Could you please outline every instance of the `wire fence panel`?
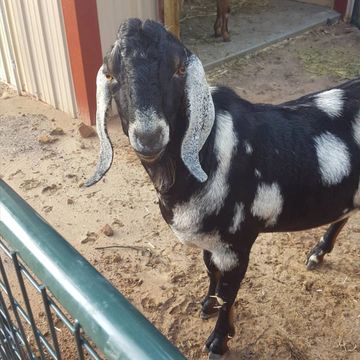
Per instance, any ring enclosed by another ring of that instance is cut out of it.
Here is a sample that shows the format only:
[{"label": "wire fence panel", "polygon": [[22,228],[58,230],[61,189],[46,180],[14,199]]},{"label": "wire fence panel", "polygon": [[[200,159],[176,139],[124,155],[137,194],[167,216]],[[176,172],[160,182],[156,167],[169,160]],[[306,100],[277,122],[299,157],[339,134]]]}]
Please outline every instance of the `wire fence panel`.
[{"label": "wire fence panel", "polygon": [[[79,323],[71,319],[60,307],[47,291],[45,286],[41,284],[19,260],[17,254],[9,249],[5,242],[0,239],[0,271],[1,275],[0,286],[0,347],[6,355],[5,359],[62,359],[57,332],[61,333],[62,340],[66,339],[66,348],[76,354],[78,346],[85,349],[86,357],[97,360],[101,358],[85,337],[81,335]],[[9,282],[8,272],[13,277],[17,278],[21,295],[16,301],[13,294],[15,281]],[[36,292],[38,296],[33,293],[29,297],[26,285]],[[38,312],[37,316],[33,315],[32,304],[36,305]],[[60,327],[68,329],[66,336]],[[41,329],[37,326],[38,321],[42,323]],[[4,262],[10,265],[5,269]],[[29,339],[35,339],[29,345]],[[42,307],[43,311],[39,311]]]},{"label": "wire fence panel", "polygon": [[90,264],[1,179],[0,182],[0,358],[12,360],[25,359],[88,359],[183,360],[184,356]]}]

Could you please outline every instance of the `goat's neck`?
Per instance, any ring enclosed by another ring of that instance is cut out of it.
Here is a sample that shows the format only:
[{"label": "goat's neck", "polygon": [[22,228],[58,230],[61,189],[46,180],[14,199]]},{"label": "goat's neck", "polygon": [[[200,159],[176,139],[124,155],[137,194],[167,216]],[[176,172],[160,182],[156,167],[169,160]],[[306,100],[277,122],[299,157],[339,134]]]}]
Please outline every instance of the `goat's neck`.
[{"label": "goat's neck", "polygon": [[173,186],[175,182],[176,178],[176,162],[173,158],[172,155],[167,152],[166,151],[160,161],[155,164],[147,164],[143,163],[143,164],[153,183],[157,192],[161,194],[167,193]]}]

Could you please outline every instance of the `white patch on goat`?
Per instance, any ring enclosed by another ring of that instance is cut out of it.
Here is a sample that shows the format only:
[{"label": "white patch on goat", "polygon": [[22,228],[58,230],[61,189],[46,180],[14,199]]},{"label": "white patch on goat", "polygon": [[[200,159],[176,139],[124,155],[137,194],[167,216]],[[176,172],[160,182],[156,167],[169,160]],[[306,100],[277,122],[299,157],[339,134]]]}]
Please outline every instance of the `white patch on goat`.
[{"label": "white patch on goat", "polygon": [[309,258],[308,262],[311,263],[317,263],[315,264],[319,263],[319,259],[317,255],[313,254],[309,257]]},{"label": "white patch on goat", "polygon": [[140,152],[144,149],[140,139],[134,133],[145,134],[150,134],[160,129],[161,133],[160,141],[162,142],[162,147],[164,147],[168,144],[169,140],[169,127],[164,118],[158,116],[154,109],[151,108],[144,110],[135,109],[135,118],[134,122],[130,122],[129,127],[129,137],[130,143],[135,150]]},{"label": "white patch on goat", "polygon": [[350,174],[351,167],[350,162],[350,156],[346,145],[340,138],[328,132],[326,132],[314,139],[321,178],[324,185],[329,186],[339,184],[344,178]]},{"label": "white patch on goat", "polygon": [[262,174],[261,173],[257,168],[256,170],[255,168],[254,173],[257,178],[261,178]]},{"label": "white patch on goat", "polygon": [[237,232],[240,228],[240,226],[243,221],[245,217],[244,210],[244,204],[242,203],[236,203],[234,209],[234,215],[231,226],[229,228],[229,232],[233,234]]},{"label": "white patch on goat", "polygon": [[353,136],[356,143],[360,146],[360,109],[357,115],[356,115],[352,125],[353,131]]},{"label": "white patch on goat", "polygon": [[218,269],[223,272],[232,270],[234,268],[239,265],[238,258],[238,257],[235,252],[231,249],[229,245],[227,244],[222,243],[214,250],[212,251],[212,255],[211,259]]},{"label": "white patch on goat", "polygon": [[198,246],[206,249],[206,247],[202,246],[203,238],[208,235],[199,233],[204,218],[209,215],[214,214],[218,214],[222,207],[229,191],[228,177],[234,152],[237,145],[237,138],[233,128],[233,121],[231,115],[227,112],[217,114],[216,125],[214,152],[218,164],[216,169],[210,176],[208,180],[201,189],[190,198],[189,201],[177,204],[173,211],[173,219],[171,227],[176,233],[186,237]]},{"label": "white patch on goat", "polygon": [[246,154],[247,154],[249,155],[253,153],[253,149],[251,145],[248,141],[244,141],[244,146]]},{"label": "white patch on goat", "polygon": [[219,232],[215,231],[210,233],[194,233],[191,231],[177,231],[172,225],[171,227],[174,233],[181,242],[186,245],[192,247],[197,247],[206,250],[210,251],[212,254],[212,260],[217,267],[221,271],[228,271],[238,265],[238,260],[237,256],[233,250],[231,249],[229,245],[222,242]]},{"label": "white patch on goat", "polygon": [[327,91],[317,94],[314,99],[315,103],[318,108],[326,113],[331,117],[337,117],[341,115],[343,109],[344,101],[344,91],[341,89],[332,89]]},{"label": "white patch on goat", "polygon": [[220,234],[216,231],[208,233],[199,233],[201,232],[196,233],[192,231],[194,229],[190,229],[186,231],[178,231],[172,224],[171,227],[172,230],[180,242],[188,246],[192,247],[196,247],[210,251],[214,250],[218,245],[220,241]]},{"label": "white patch on goat", "polygon": [[252,206],[251,211],[253,215],[261,219],[265,220],[266,227],[275,225],[278,217],[281,213],[283,205],[283,198],[281,194],[280,188],[278,184],[274,182],[271,185],[263,183],[259,184]]},{"label": "white patch on goat", "polygon": [[358,187],[354,195],[353,202],[354,207],[355,207],[359,208],[360,206],[360,179],[359,182]]}]

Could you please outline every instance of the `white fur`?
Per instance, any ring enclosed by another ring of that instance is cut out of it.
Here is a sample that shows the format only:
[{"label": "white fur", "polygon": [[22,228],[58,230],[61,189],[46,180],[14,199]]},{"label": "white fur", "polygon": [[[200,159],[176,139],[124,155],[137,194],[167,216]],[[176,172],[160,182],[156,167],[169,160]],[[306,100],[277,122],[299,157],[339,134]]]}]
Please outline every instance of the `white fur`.
[{"label": "white fur", "polygon": [[195,247],[210,251],[212,254],[212,261],[220,271],[228,271],[232,269],[238,265],[238,260],[237,256],[233,250],[229,246],[229,245],[222,242],[219,232],[215,231],[210,233],[195,233],[191,231],[177,231],[175,227],[171,226],[172,229],[175,234],[182,243],[188,246]]},{"label": "white fur", "polygon": [[208,233],[195,232],[191,229],[182,231],[178,231],[174,225],[170,225],[172,230],[180,242],[188,246],[193,247],[197,247],[205,250],[212,251],[216,248],[220,241],[220,236],[217,231]]},{"label": "white fur", "polygon": [[353,136],[356,143],[360,146],[360,109],[357,115],[356,115],[352,125],[353,131]]},{"label": "white fur", "polygon": [[316,95],[314,101],[318,108],[328,114],[332,118],[340,116],[342,114],[344,102],[344,91],[341,89],[333,89],[320,93]]},{"label": "white fur", "polygon": [[244,210],[244,204],[242,203],[236,203],[234,209],[234,215],[231,226],[229,228],[229,232],[233,234],[237,232],[240,228],[240,226],[243,221],[245,217]]},{"label": "white fur", "polygon": [[[228,112],[217,114],[214,150],[218,162],[218,166],[216,170],[210,177],[204,186],[186,202],[177,204],[173,211],[174,216],[171,226],[174,231],[179,237],[200,247],[211,251],[214,245],[209,244],[208,246],[204,245],[204,238],[208,235],[199,233],[204,217],[213,214],[218,214],[222,207],[229,191],[228,177],[232,158],[237,145],[237,138],[234,132],[232,118]],[[212,241],[209,234],[209,241],[211,244]]]},{"label": "white fur", "polygon": [[212,261],[220,271],[224,272],[225,271],[229,271],[236,267],[239,264],[237,255],[236,254],[229,246],[230,245],[222,243],[213,251],[212,252],[212,258],[211,256]]},{"label": "white fur", "polygon": [[346,145],[340,138],[328,132],[326,132],[315,138],[315,144],[321,178],[324,185],[329,186],[339,184],[344,178],[350,174],[351,167],[350,162],[350,156]]},{"label": "white fur", "polygon": [[280,188],[278,184],[274,182],[271,185],[263,183],[259,184],[251,210],[252,214],[257,217],[264,220],[267,227],[275,225],[278,217],[281,213],[283,205],[283,198],[281,194]]},{"label": "white fur", "polygon": [[169,140],[169,127],[165,120],[156,113],[154,109],[151,108],[144,110],[135,109],[135,120],[129,124],[129,138],[131,146],[137,151],[140,152],[144,149],[140,139],[135,136],[135,132],[142,134],[151,133],[155,131],[159,128],[161,129],[161,135],[162,147],[164,147],[168,144]]},{"label": "white fur", "polygon": [[319,263],[319,259],[317,255],[313,254],[309,257],[309,258],[308,262],[311,263],[317,263],[315,264]]},{"label": "white fur", "polygon": [[250,155],[251,154],[253,153],[253,149],[251,145],[248,141],[244,141],[244,145],[246,154]]},{"label": "white fur", "polygon": [[360,181],[359,179],[359,184],[357,189],[354,195],[353,202],[354,207],[355,207],[359,208],[360,206]]}]

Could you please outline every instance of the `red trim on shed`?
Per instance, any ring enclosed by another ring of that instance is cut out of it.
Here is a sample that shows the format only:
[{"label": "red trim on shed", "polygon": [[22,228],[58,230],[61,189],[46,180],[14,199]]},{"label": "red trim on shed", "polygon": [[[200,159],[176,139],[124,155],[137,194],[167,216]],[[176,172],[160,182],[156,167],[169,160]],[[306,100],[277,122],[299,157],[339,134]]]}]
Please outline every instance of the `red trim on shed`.
[{"label": "red trim on shed", "polygon": [[340,13],[341,13],[343,17],[345,16],[347,7],[348,0],[335,0],[334,6],[334,10],[335,10]]},{"label": "red trim on shed", "polygon": [[62,0],[62,6],[72,73],[80,119],[88,124],[95,124],[96,106],[96,76],[98,69],[102,62],[102,57],[96,0]]}]

